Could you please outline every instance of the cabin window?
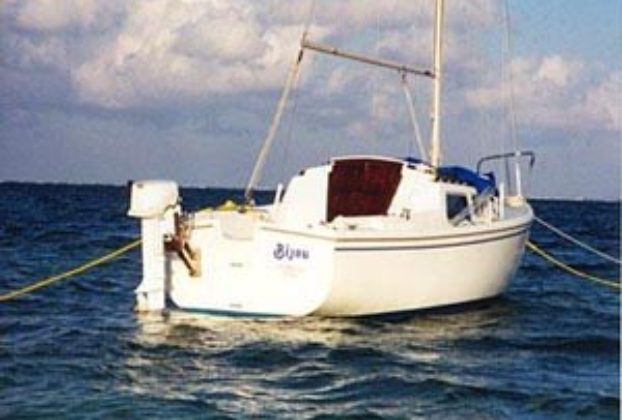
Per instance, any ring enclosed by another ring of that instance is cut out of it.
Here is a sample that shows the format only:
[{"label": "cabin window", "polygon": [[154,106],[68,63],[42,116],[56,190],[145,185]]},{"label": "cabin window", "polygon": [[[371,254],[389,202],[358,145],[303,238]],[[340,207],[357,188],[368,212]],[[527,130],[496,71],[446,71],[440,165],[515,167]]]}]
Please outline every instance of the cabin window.
[{"label": "cabin window", "polygon": [[447,194],[446,199],[446,209],[447,217],[450,221],[468,206],[468,202],[467,198],[464,194],[460,194],[450,193],[452,194]]}]

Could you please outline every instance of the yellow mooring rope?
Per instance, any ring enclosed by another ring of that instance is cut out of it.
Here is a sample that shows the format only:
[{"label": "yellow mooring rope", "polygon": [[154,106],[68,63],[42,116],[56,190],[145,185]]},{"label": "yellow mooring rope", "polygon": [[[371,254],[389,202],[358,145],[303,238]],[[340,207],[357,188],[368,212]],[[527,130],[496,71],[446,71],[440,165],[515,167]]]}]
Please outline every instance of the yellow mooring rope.
[{"label": "yellow mooring rope", "polygon": [[612,288],[619,289],[621,288],[620,282],[604,279],[578,270],[564,263],[546,252],[530,241],[525,244],[530,250],[564,271],[574,275]]},{"label": "yellow mooring rope", "polygon": [[[62,280],[75,276],[90,269],[110,261],[124,254],[140,245],[143,239],[137,239],[119,248],[68,271],[43,279],[21,288],[5,294],[0,295],[0,302],[5,302],[47,286]],[[576,276],[613,288],[620,289],[621,283],[601,278],[578,270],[562,262],[546,252],[530,241],[525,244],[530,250],[556,266]]]},{"label": "yellow mooring rope", "polygon": [[116,258],[136,247],[140,245],[143,239],[137,239],[105,255],[92,260],[84,264],[63,273],[46,278],[21,288],[2,295],[0,295],[0,302],[3,302],[11,300],[59,281],[65,279],[72,277],[97,266],[103,264]]},{"label": "yellow mooring rope", "polygon": [[596,249],[592,247],[572,236],[564,232],[560,229],[556,227],[536,216],[534,216],[534,220],[541,225],[557,235],[582,248],[602,258],[619,265],[622,265],[622,261],[618,258],[612,256]]},{"label": "yellow mooring rope", "polygon": [[[37,290],[62,280],[75,276],[92,268],[110,261],[128,252],[142,243],[142,239],[137,239],[129,243],[100,257],[96,258],[68,271],[40,280],[26,286],[4,294],[0,294],[0,302],[4,302],[12,300],[18,297]],[[253,206],[241,205],[229,200],[215,208],[216,210],[227,211],[243,210],[248,211],[253,209]],[[204,211],[215,210],[209,206],[199,211]]]}]

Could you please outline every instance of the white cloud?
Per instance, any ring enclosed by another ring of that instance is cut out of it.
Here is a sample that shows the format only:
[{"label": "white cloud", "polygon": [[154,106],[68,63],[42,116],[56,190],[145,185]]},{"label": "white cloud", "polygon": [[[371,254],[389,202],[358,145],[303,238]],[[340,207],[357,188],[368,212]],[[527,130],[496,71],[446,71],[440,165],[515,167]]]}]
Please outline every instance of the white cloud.
[{"label": "white cloud", "polygon": [[83,101],[107,107],[139,106],[145,103],[188,100],[193,101],[213,93],[229,93],[277,87],[283,83],[285,73],[294,56],[301,32],[300,25],[265,26],[260,23],[250,2],[242,1],[231,2],[215,0],[207,1],[152,0],[134,2],[128,10],[127,21],[118,36],[77,67],[74,76],[75,86]]},{"label": "white cloud", "polygon": [[576,112],[583,118],[586,118],[592,121],[595,127],[615,131],[619,133],[622,131],[622,72],[618,71],[610,74],[604,81],[588,90],[584,100],[580,104],[579,108]]},{"label": "white cloud", "polygon": [[[411,1],[395,0],[373,1],[349,0],[326,0],[316,2],[314,17],[316,22],[322,25],[333,26],[338,25],[340,31],[349,32],[355,29],[378,26],[382,28],[389,28],[431,25],[434,9],[433,3],[428,1]],[[448,24],[452,26],[467,25],[474,27],[488,26],[494,22],[497,14],[497,2],[493,0],[461,0],[453,1],[446,8]],[[297,18],[305,17],[307,10],[298,6],[291,11],[287,5],[281,14],[293,15],[293,11],[298,14]]]},{"label": "white cloud", "polygon": [[[309,1],[195,0],[135,0],[131,2],[86,0],[3,0],[2,15],[11,14],[15,24],[28,32],[3,32],[4,45],[8,45],[6,61],[24,70],[54,69],[72,82],[72,95],[84,103],[106,108],[145,107],[205,102],[220,94],[251,94],[255,91],[280,88],[294,56],[310,5]],[[588,79],[583,63],[557,54],[542,57],[517,59],[512,63],[519,111],[522,123],[552,127],[585,126],[612,129],[619,127],[619,75],[612,75],[601,82]],[[316,4],[311,34],[316,39],[328,38],[338,44],[390,57],[417,65],[429,66],[433,7],[427,2],[392,0],[374,2],[318,0]],[[473,52],[480,46],[477,31],[490,30],[499,20],[499,4],[493,0],[457,0],[448,5],[447,62],[448,79],[446,104],[458,110],[465,105],[478,109],[501,109],[507,91],[496,77],[489,77],[494,67]],[[390,103],[395,101],[399,110],[403,104],[400,92],[371,92],[373,73],[357,67],[343,67],[338,63],[313,85],[312,94],[315,98],[352,93],[365,89],[374,95],[376,117],[390,121],[395,115]],[[391,75],[380,82],[394,83]],[[464,28],[477,26],[470,34]]]},{"label": "white cloud", "polygon": [[536,73],[536,80],[548,82],[552,83],[558,87],[562,88],[568,85],[581,69],[582,65],[574,60],[574,62],[565,60],[560,55],[553,55],[555,56],[544,57],[540,63]]},{"label": "white cloud", "polygon": [[[586,67],[580,60],[564,58],[558,54],[539,58],[518,58],[512,62],[512,72],[517,116],[521,124],[564,129],[593,129],[618,130],[620,125],[620,72],[612,73],[599,83],[592,80],[593,76],[586,71]],[[468,104],[477,109],[500,109],[509,104],[510,87],[509,82],[503,83],[499,82],[465,90],[465,98]]]},{"label": "white cloud", "polygon": [[[58,62],[60,68],[67,69],[78,97],[84,102],[104,107],[117,108],[198,100],[214,93],[232,93],[280,87],[292,60],[309,11],[310,1],[194,0],[135,0],[131,2],[86,0],[4,0],[10,2],[16,24],[26,30],[57,34],[80,28],[80,38],[57,37],[48,63]],[[355,38],[353,32],[365,31],[374,26],[378,27],[386,41],[380,39],[379,46],[411,62],[428,58],[429,36],[430,21],[433,11],[428,3],[393,0],[378,2],[344,1],[316,1],[312,30],[313,37],[318,40],[328,35],[338,38]],[[466,24],[489,25],[496,9],[494,0],[464,0],[456,3],[448,12],[452,26]],[[45,61],[42,57],[53,44],[29,40],[23,42],[22,52],[32,63]],[[425,46],[422,53],[417,46]]]},{"label": "white cloud", "polygon": [[179,31],[175,44],[173,48],[182,54],[208,59],[212,57],[227,62],[234,62],[241,59],[247,59],[254,60],[261,56],[267,46],[261,39],[261,30],[253,16],[252,10],[246,5],[235,5],[219,4],[209,10],[204,10],[200,18],[183,26]]},{"label": "white cloud", "polygon": [[22,0],[19,4],[19,10],[16,17],[17,24],[26,29],[49,31],[59,30],[71,27],[87,27],[94,23],[98,9],[98,2],[94,0]]}]

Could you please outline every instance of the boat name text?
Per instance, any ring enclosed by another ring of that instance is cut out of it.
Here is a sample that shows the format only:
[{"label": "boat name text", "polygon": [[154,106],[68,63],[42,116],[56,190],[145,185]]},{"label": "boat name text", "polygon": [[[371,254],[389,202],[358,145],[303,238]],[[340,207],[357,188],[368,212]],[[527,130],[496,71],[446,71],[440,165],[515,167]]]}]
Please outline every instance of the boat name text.
[{"label": "boat name text", "polygon": [[298,248],[285,243],[277,243],[273,252],[274,258],[278,260],[288,260],[301,259],[305,260],[309,259],[309,250],[302,248]]}]

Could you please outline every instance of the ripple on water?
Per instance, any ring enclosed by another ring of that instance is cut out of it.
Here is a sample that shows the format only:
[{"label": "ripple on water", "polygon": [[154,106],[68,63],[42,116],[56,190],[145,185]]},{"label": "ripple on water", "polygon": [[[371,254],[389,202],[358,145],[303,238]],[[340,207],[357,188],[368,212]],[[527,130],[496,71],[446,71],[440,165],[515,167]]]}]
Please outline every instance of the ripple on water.
[{"label": "ripple on water", "polygon": [[[503,298],[457,310],[364,319],[313,319],[266,321],[204,319],[177,314],[166,316],[138,316],[132,312],[133,291],[141,275],[138,250],[82,276],[0,306],[0,417],[66,418],[71,417],[237,418],[254,416],[273,418],[571,418],[576,417],[617,418],[619,414],[619,295],[558,272],[533,255],[527,255],[511,287]],[[0,214],[0,251],[0,291],[11,289],[73,266],[126,242],[138,233],[138,225],[125,217],[125,190],[112,187],[54,187],[0,184]],[[537,213],[605,250],[619,251],[619,205],[535,202]],[[556,237],[536,226],[532,235],[549,250],[585,268],[615,279],[619,271],[561,244]],[[192,208],[222,202],[229,191],[184,190],[185,204]],[[599,220],[581,228],[586,214],[592,214]]]}]

